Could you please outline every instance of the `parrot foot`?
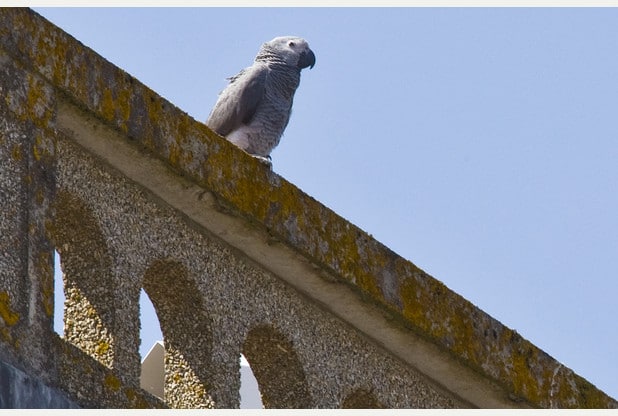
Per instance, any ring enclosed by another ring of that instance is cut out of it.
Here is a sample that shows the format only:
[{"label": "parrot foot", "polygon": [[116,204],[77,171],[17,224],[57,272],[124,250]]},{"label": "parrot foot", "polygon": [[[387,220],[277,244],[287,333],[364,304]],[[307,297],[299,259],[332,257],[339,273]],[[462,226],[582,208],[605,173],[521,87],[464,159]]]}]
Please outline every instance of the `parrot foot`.
[{"label": "parrot foot", "polygon": [[272,160],[270,156],[266,156],[266,157],[258,155],[252,154],[252,156],[262,163],[268,167],[272,169]]}]

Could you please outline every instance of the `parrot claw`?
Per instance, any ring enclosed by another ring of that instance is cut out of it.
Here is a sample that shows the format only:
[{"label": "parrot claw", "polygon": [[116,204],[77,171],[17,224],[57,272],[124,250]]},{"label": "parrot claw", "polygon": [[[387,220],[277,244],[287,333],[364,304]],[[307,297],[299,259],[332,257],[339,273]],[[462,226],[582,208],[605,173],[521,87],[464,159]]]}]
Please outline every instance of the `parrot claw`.
[{"label": "parrot claw", "polygon": [[270,156],[266,156],[266,157],[258,155],[251,155],[255,158],[262,163],[268,167],[272,169],[272,160]]}]

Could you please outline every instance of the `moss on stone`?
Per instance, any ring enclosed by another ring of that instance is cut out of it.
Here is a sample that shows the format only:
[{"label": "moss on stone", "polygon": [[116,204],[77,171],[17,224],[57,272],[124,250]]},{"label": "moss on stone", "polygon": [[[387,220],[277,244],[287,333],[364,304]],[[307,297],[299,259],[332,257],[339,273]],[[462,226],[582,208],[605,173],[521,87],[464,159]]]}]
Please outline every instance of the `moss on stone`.
[{"label": "moss on stone", "polygon": [[21,147],[22,146],[17,144],[13,146],[12,151],[11,153],[14,160],[16,161],[20,161],[23,159],[23,155]]},{"label": "moss on stone", "polygon": [[121,387],[122,385],[121,381],[118,377],[111,373],[107,373],[109,374],[106,374],[105,379],[104,381],[106,386],[114,391],[118,391]]},{"label": "moss on stone", "polygon": [[12,344],[16,349],[19,344],[17,339],[15,339],[11,333],[10,328],[16,325],[19,321],[20,317],[19,313],[15,312],[12,308],[10,302],[10,296],[6,291],[0,292],[0,318],[4,323],[4,325],[0,325],[0,335],[7,343]]},{"label": "moss on stone", "polygon": [[10,303],[10,296],[5,290],[0,293],[0,316],[3,320],[6,326],[14,326],[18,322],[20,317],[19,314],[12,309]]},{"label": "moss on stone", "polygon": [[102,340],[98,342],[95,348],[95,353],[98,355],[104,355],[108,352],[110,348],[110,344]]}]

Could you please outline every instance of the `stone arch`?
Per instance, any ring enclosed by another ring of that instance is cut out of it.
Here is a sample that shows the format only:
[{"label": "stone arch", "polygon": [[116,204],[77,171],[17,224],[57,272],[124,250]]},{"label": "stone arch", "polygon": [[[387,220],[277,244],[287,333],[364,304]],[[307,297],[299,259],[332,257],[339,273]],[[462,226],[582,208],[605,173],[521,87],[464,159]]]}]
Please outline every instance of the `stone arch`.
[{"label": "stone arch", "polygon": [[104,237],[97,220],[92,211],[80,198],[65,190],[58,190],[54,205],[54,217],[49,232],[60,258],[65,299],[64,312],[64,338],[109,368],[113,368],[117,358],[116,354],[115,311],[115,285],[112,272],[112,260]]},{"label": "stone arch", "polygon": [[164,360],[165,376],[164,399],[167,405],[174,408],[213,408],[214,403],[210,393],[211,389],[209,383],[212,355],[212,331],[210,322],[204,312],[204,305],[196,282],[190,278],[186,268],[182,263],[170,260],[155,260],[145,272],[143,286],[155,309],[164,339],[165,356]]},{"label": "stone arch", "polygon": [[380,403],[375,396],[370,390],[360,388],[355,390],[344,399],[341,407],[344,409],[372,409],[385,408],[385,406]]},{"label": "stone arch", "polygon": [[311,398],[303,367],[293,346],[281,333],[269,325],[260,325],[249,332],[243,346],[242,352],[249,363],[257,381],[262,398],[262,402],[265,408],[313,408]]}]

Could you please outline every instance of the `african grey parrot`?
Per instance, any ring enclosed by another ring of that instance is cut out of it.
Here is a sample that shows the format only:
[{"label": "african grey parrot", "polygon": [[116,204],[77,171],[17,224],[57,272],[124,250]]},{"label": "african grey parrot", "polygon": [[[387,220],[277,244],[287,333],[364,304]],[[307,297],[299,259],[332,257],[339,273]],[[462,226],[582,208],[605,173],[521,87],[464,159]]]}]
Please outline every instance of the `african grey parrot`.
[{"label": "african grey parrot", "polygon": [[278,144],[290,117],[294,93],[299,85],[301,69],[315,66],[315,55],[305,40],[299,37],[285,36],[276,38],[263,44],[254,61],[253,65],[242,70],[236,75],[230,78],[230,82],[220,94],[217,101],[206,122],[210,128],[247,152],[270,164],[270,153]]}]

